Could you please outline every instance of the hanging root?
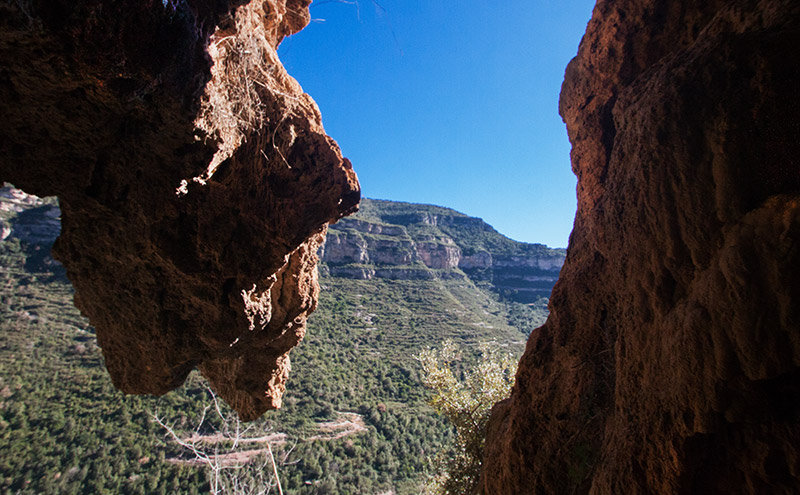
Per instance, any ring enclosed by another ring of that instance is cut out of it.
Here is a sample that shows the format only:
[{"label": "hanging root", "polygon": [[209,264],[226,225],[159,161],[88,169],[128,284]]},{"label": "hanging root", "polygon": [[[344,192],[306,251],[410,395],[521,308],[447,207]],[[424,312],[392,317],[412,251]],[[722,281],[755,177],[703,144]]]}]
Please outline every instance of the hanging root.
[{"label": "hanging root", "polygon": [[[269,122],[270,109],[282,107],[282,119],[292,113],[299,100],[295,95],[297,91],[283,70],[274,47],[278,36],[274,28],[267,31],[264,20],[265,9],[271,16],[283,16],[271,1],[261,2],[255,0],[236,9],[231,27],[217,29],[209,43],[208,52],[213,62],[210,79],[201,103],[201,108],[195,125],[209,137],[218,141],[218,148],[205,172],[191,180],[203,184],[212,177],[220,163],[232,156],[236,149],[247,140],[247,136],[264,128]],[[187,181],[183,181],[179,194],[186,192]],[[269,24],[280,25],[280,20],[274,21]]]}]

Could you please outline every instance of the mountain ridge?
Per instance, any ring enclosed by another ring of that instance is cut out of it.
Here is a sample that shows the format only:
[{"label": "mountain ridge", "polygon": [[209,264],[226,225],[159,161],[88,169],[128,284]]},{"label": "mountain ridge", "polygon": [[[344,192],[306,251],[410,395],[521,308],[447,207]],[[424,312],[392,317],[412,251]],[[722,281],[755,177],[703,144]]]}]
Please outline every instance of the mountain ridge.
[{"label": "mountain ridge", "polygon": [[383,278],[396,279],[468,278],[476,283],[487,283],[506,298],[520,303],[534,303],[549,296],[565,258],[566,250],[540,244],[515,241],[501,234],[482,219],[470,216],[449,208],[433,205],[369,199],[364,198],[359,212],[330,226],[326,242],[320,250],[321,273],[336,276],[359,279]]}]

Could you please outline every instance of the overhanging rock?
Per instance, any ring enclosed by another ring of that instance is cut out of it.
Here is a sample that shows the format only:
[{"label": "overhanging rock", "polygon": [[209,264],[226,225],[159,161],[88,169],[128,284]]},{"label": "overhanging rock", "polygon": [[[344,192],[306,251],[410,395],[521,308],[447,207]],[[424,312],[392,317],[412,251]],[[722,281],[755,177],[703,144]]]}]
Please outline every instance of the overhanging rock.
[{"label": "overhanging rock", "polygon": [[48,1],[14,2],[0,4],[0,179],[39,196],[58,195],[62,211],[62,232],[54,249],[75,288],[75,303],[94,325],[114,384],[127,393],[162,394],[180,385],[192,368],[198,367],[219,394],[247,420],[279,405],[290,365],[288,353],[304,336],[306,316],[316,307],[316,251],[328,224],[356,210],[361,195],[356,175],[334,141],[324,133],[318,108],[281,66],[275,51],[282,38],[302,29],[309,21],[308,0],[118,2],[98,1],[75,2]]}]

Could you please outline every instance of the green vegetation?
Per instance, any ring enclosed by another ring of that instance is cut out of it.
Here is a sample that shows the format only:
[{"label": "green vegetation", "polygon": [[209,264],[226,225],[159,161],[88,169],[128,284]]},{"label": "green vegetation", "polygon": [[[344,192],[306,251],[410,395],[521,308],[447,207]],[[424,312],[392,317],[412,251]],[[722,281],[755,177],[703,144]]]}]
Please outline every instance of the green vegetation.
[{"label": "green vegetation", "polygon": [[185,411],[188,418],[195,413],[187,406],[197,395],[196,387],[187,386],[183,392],[158,399],[124,396],[113,388],[105,371],[92,329],[71,303],[72,288],[60,275],[50,272],[28,272],[25,266],[28,254],[35,249],[12,238],[0,243],[1,283],[0,304],[0,452],[0,491],[4,493],[103,493],[160,494],[175,493],[174,487],[181,486],[184,493],[198,493],[204,476],[202,472],[172,465],[163,461],[172,453],[150,420],[148,410],[156,404],[171,411]]},{"label": "green vegetation", "polygon": [[[126,396],[112,388],[91,328],[71,304],[71,289],[64,279],[49,273],[26,273],[19,243],[1,243],[3,267],[0,303],[0,451],[13,454],[0,457],[0,493],[74,493],[78,494],[157,493],[208,493],[206,474],[200,467],[170,461],[186,455],[150,417],[156,411],[169,423],[188,432],[197,423],[207,402],[203,381],[195,373],[180,390],[159,398]],[[425,404],[425,392],[419,384],[419,371],[409,355],[424,342],[429,342],[440,295],[428,290],[388,282],[374,294],[356,281],[343,281],[348,287],[335,295],[330,288],[339,281],[327,280],[320,310],[312,321],[307,340],[293,354],[293,370],[284,410],[267,413],[257,426],[268,431],[287,433],[286,442],[274,445],[278,459],[294,446],[280,470],[285,491],[300,494],[335,493],[417,493],[427,455],[451,441],[452,434],[446,423]],[[321,423],[341,421],[341,413],[355,413],[361,416],[365,430],[338,438],[308,440],[313,437],[335,437],[319,428]],[[376,316],[391,299],[410,293],[417,305]],[[475,340],[483,327],[476,327],[467,340]],[[396,332],[383,330],[402,321]],[[454,325],[447,333],[457,333]]]},{"label": "green vegetation", "polygon": [[[482,341],[496,340],[517,357],[521,353],[526,335],[515,326],[526,317],[527,306],[509,304],[487,286],[466,278],[418,280],[353,280],[323,276],[319,309],[311,316],[306,340],[292,353],[293,368],[282,411],[271,411],[253,425],[257,431],[285,435],[271,441],[285,494],[417,494],[426,478],[427,460],[437,452],[453,450],[457,438],[453,427],[428,404],[429,392],[422,385],[421,367],[413,356],[449,338],[464,350],[465,363],[476,363]],[[189,462],[191,457],[152,417],[156,413],[181,436],[194,432],[209,401],[203,378],[193,373],[181,389],[161,397],[126,396],[114,389],[103,365],[93,329],[72,304],[72,289],[60,265],[48,257],[49,245],[24,242],[12,235],[0,243],[0,452],[0,493],[29,494],[138,494],[209,493],[206,470]],[[4,208],[1,220],[14,223],[16,213]],[[201,430],[204,435],[220,425],[211,422]]]},{"label": "green vegetation", "polygon": [[426,487],[428,493],[447,495],[473,495],[477,492],[483,456],[487,425],[492,406],[510,395],[516,371],[516,359],[508,353],[501,353],[497,345],[483,344],[481,348],[481,356],[476,365],[460,372],[463,378],[456,378],[458,350],[452,341],[447,340],[439,350],[429,349],[420,353],[418,358],[424,370],[423,383],[434,391],[430,403],[436,411],[445,416],[455,426],[456,436],[454,444],[438,454],[434,460],[434,473]]}]

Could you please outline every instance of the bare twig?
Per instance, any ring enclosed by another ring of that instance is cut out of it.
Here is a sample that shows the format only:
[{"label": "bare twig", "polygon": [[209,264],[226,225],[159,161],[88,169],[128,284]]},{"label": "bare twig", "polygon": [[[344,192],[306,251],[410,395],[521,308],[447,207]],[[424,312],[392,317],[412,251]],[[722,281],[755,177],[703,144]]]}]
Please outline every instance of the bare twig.
[{"label": "bare twig", "polygon": [[276,481],[279,495],[283,495],[282,487],[280,481],[276,463],[273,455],[271,447],[268,442],[267,447],[269,456],[273,469],[274,476]]},{"label": "bare twig", "polygon": [[[208,470],[209,488],[213,495],[227,494],[236,495],[268,495],[273,486],[277,487],[279,495],[283,494],[279,476],[278,467],[270,442],[273,436],[265,435],[254,437],[247,436],[254,430],[252,426],[243,427],[240,420],[233,414],[226,414],[220,402],[213,391],[206,386],[212,402],[203,409],[199,422],[190,436],[183,436],[172,426],[156,413],[151,414],[153,421],[163,428],[172,441],[181,447],[192,456],[191,460],[179,462],[204,466]],[[213,434],[202,434],[210,410],[213,410],[220,423],[220,427],[212,427]],[[267,444],[265,449],[247,450],[242,446],[253,443]],[[259,456],[264,460],[256,464],[251,461]],[[283,465],[291,450],[284,452]],[[271,463],[271,470],[267,469],[267,463]]]}]

